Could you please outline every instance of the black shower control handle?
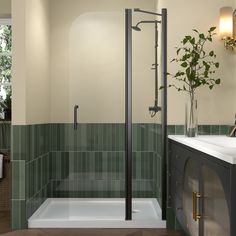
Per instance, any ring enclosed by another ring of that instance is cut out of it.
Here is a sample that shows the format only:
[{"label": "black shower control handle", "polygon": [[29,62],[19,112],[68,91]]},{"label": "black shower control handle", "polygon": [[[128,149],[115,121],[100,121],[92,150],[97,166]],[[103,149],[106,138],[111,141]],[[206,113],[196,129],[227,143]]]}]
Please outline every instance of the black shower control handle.
[{"label": "black shower control handle", "polygon": [[78,111],[79,107],[80,106],[76,105],[74,107],[74,130],[77,130],[78,126]]}]

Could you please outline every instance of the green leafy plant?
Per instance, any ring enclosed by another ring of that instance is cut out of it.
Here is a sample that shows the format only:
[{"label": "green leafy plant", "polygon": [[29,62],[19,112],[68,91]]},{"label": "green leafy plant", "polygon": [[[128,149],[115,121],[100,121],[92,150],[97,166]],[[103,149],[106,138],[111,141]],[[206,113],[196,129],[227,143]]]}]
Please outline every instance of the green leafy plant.
[{"label": "green leafy plant", "polygon": [[12,33],[11,26],[10,26],[2,25],[4,26],[0,26],[0,56],[0,82],[3,83],[10,83],[11,81],[11,76],[12,58],[11,52],[12,42]]},{"label": "green leafy plant", "polygon": [[204,86],[208,86],[211,90],[215,85],[219,85],[221,82],[220,78],[215,79],[213,77],[220,65],[216,60],[216,55],[214,51],[206,52],[205,47],[207,42],[212,42],[215,34],[216,27],[211,27],[207,34],[201,33],[196,29],[192,30],[198,35],[196,36],[185,36],[181,43],[181,47],[177,47],[176,50],[177,57],[170,62],[176,62],[179,66],[180,69],[174,74],[170,76],[174,79],[182,83],[182,85],[178,86],[175,84],[170,84],[169,87],[175,87],[179,91],[184,91],[192,95],[193,95],[198,88]]},{"label": "green leafy plant", "polygon": [[[168,87],[173,87],[177,89],[177,91],[182,91],[188,93],[190,97],[191,106],[189,115],[190,119],[189,123],[194,122],[194,105],[195,93],[197,89],[204,86],[208,86],[211,91],[215,85],[219,85],[221,82],[221,78],[214,78],[217,70],[219,69],[220,65],[216,60],[216,55],[214,51],[207,51],[205,48],[208,43],[213,43],[213,36],[216,35],[215,31],[217,27],[211,27],[206,34],[202,33],[195,29],[192,30],[195,34],[194,36],[186,35],[181,42],[181,46],[176,48],[176,58],[172,59],[171,63],[177,63],[179,70],[174,74],[168,74],[174,79],[180,83],[169,84]],[[190,124],[190,128],[195,125]]]},{"label": "green leafy plant", "polygon": [[12,100],[12,96],[11,92],[7,94],[5,100],[1,95],[0,100],[0,107],[4,110],[11,109]]}]

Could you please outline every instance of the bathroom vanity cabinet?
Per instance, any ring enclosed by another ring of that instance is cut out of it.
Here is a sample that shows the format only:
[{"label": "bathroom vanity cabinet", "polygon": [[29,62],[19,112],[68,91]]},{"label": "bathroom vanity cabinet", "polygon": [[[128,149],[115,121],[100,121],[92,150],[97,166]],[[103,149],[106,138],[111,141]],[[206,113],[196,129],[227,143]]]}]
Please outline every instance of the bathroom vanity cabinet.
[{"label": "bathroom vanity cabinet", "polygon": [[227,162],[191,147],[191,145],[186,145],[173,139],[169,139],[169,147],[168,164],[169,168],[168,173],[169,177],[168,196],[168,205],[173,208],[176,216],[179,222],[187,234],[193,236],[236,236],[236,165]]}]

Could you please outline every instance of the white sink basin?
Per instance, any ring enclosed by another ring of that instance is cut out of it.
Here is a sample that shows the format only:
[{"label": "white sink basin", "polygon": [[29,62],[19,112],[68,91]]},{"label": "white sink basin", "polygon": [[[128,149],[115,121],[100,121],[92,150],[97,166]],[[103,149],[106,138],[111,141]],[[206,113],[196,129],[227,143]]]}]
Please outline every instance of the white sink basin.
[{"label": "white sink basin", "polygon": [[225,136],[200,136],[195,139],[197,140],[208,143],[214,145],[220,146],[221,147],[236,148],[236,139],[234,136],[233,138]]},{"label": "white sink basin", "polygon": [[207,154],[229,163],[232,164],[236,164],[236,138],[233,138],[225,136],[199,136],[195,138],[189,138],[184,136],[176,135],[170,135],[169,138],[175,141],[183,144],[199,151]]}]

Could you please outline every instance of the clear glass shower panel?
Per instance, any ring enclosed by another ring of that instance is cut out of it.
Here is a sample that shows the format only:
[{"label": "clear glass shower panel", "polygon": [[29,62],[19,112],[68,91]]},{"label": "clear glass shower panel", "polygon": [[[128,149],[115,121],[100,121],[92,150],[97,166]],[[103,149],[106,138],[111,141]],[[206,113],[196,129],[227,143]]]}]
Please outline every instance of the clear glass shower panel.
[{"label": "clear glass shower panel", "polygon": [[158,84],[160,81],[160,68],[156,65],[158,62],[158,53],[159,49],[156,50],[158,39],[157,25],[155,16],[147,14],[143,14],[133,13],[133,20],[133,73],[133,126],[132,124],[133,132],[132,138],[133,140],[133,180],[132,185],[133,191],[133,198],[151,198],[155,200],[160,210],[162,185],[161,184],[162,176],[161,160],[162,162],[161,151],[161,113],[159,109],[161,106],[160,93],[157,88]]},{"label": "clear glass shower panel", "polygon": [[[68,211],[68,217],[73,217],[74,211],[81,211],[81,220],[88,215],[83,211],[83,207],[93,206],[94,213],[97,219],[109,219],[114,216],[124,220],[125,212],[125,204],[123,200],[118,203],[118,208],[109,208],[109,202],[102,202],[96,205],[95,199],[101,201],[105,198],[125,198],[125,164],[124,160],[125,142],[125,127],[124,123],[125,103],[125,79],[124,75],[125,59],[125,43],[124,39],[125,31],[125,18],[124,11],[120,12],[90,12],[81,15],[76,18],[70,28],[69,37],[68,66],[68,81],[65,100],[67,101],[67,109],[68,113],[65,119],[64,123],[55,125],[54,129],[57,129],[57,133],[61,141],[61,147],[55,152],[53,152],[52,162],[55,167],[53,186],[53,198],[64,198],[68,199],[68,204],[65,211]],[[77,200],[85,199],[89,200],[81,205]],[[75,205],[71,204],[76,199],[77,203]]]}]

